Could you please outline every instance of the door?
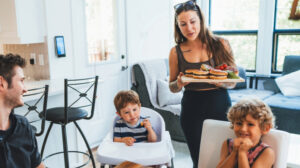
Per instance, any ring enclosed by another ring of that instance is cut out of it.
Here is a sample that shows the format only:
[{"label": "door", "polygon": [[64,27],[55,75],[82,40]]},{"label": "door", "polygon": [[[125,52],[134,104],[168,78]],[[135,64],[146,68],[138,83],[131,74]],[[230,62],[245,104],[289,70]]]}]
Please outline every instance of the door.
[{"label": "door", "polygon": [[[88,140],[91,146],[97,146],[108,131],[115,115],[115,108],[113,102],[114,97],[119,90],[129,90],[129,71],[127,67],[125,28],[125,18],[124,1],[90,0],[71,0],[72,16],[72,26],[74,58],[74,72],[77,77],[99,75],[100,80],[98,87],[96,105],[94,117],[90,120],[86,121],[81,121],[80,125]],[[82,140],[77,133],[78,144],[78,148],[85,148]]]}]

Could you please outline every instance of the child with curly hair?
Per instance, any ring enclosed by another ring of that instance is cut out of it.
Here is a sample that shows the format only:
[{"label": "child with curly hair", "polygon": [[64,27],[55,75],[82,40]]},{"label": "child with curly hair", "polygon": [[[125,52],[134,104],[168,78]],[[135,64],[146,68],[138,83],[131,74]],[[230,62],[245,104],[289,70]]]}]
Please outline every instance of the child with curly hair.
[{"label": "child with curly hair", "polygon": [[274,152],[271,147],[261,141],[262,136],[268,133],[270,129],[274,127],[275,118],[269,106],[262,101],[258,99],[245,99],[240,101],[230,108],[226,118],[231,122],[231,126],[237,138],[225,140],[222,146],[221,152],[220,161],[217,168],[232,168],[241,167],[245,168],[250,167],[254,168],[258,167],[271,168],[275,161],[275,156]]}]

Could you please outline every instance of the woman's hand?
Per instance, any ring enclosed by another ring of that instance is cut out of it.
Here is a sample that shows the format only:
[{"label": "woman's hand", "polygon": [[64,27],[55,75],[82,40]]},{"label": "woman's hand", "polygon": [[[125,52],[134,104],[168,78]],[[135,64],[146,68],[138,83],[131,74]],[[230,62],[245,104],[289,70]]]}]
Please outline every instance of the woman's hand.
[{"label": "woman's hand", "polygon": [[177,77],[177,84],[179,88],[181,88],[185,86],[191,82],[183,82],[182,80],[182,76],[185,74],[183,73],[181,71]]}]

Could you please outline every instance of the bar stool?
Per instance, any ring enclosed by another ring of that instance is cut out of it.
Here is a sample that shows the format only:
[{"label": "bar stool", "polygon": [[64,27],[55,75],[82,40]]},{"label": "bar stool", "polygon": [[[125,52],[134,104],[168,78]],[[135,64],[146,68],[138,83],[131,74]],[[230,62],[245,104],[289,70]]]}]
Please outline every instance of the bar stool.
[{"label": "bar stool", "polygon": [[[92,118],[94,114],[96,94],[97,92],[98,76],[93,77],[81,79],[64,79],[64,107],[58,107],[52,108],[47,110],[47,116],[46,120],[51,122],[48,128],[42,147],[41,154],[43,161],[55,155],[64,153],[64,160],[65,168],[69,168],[69,158],[68,153],[76,153],[83,154],[89,157],[89,161],[92,160],[92,164],[94,168],[95,168],[95,163],[90,147],[86,138],[76,121],[83,119],[87,119],[88,120]],[[44,158],[43,157],[45,146],[50,132],[52,128],[53,124],[57,124],[61,125],[63,144],[63,151],[54,153],[49,155]],[[66,125],[72,122],[74,123],[85,143],[89,154],[79,151],[69,151],[68,149],[66,129]],[[76,96],[68,97],[71,92],[72,91],[79,96],[75,98]],[[82,108],[91,107],[90,116],[88,116],[88,111]],[[70,98],[74,99],[69,106],[68,101]],[[78,101],[83,100],[85,101],[84,105]],[[86,163],[78,167],[82,167],[88,164],[88,161],[87,163]],[[69,93],[68,89],[71,89]],[[91,98],[88,97],[91,96]]]},{"label": "bar stool", "polygon": [[[43,134],[45,127],[46,112],[47,106],[48,95],[49,85],[45,85],[44,87],[30,89],[23,95],[24,99],[24,106],[17,108],[14,109],[14,113],[17,112],[17,114],[22,115],[27,118],[32,127],[33,131],[34,131],[36,136],[39,136]],[[39,132],[36,127],[31,125],[39,121],[41,121],[41,127]],[[19,113],[19,108],[20,110],[24,107],[28,108],[27,109],[27,111],[23,112],[23,111]]]}]

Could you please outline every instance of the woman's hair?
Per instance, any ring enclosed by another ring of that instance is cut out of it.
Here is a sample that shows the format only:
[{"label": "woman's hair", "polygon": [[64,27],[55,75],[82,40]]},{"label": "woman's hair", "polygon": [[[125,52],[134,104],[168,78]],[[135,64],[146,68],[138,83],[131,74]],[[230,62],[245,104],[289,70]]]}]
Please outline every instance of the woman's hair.
[{"label": "woman's hair", "polygon": [[11,86],[12,78],[15,74],[14,70],[13,70],[15,66],[21,66],[19,67],[24,68],[26,64],[26,63],[25,59],[19,56],[19,55],[15,55],[10,53],[6,55],[1,55],[0,53],[0,76],[1,76],[7,81],[9,89]]},{"label": "woman's hair", "polygon": [[128,105],[129,103],[136,104],[140,105],[140,100],[138,95],[135,91],[131,90],[127,90],[129,91],[123,91],[117,92],[119,93],[115,96],[114,100],[114,104],[117,111],[118,112],[120,112],[120,110]]},{"label": "woman's hair", "polygon": [[251,115],[254,119],[258,120],[260,128],[265,131],[267,125],[269,125],[271,129],[275,127],[275,117],[272,112],[269,106],[262,101],[262,100],[254,98],[250,99],[245,99],[241,100],[231,107],[228,112],[227,115],[228,120],[231,122],[231,128],[233,128],[233,124],[237,121],[243,121],[245,120],[247,115]]},{"label": "woman's hair", "polygon": [[225,40],[225,44],[226,42],[229,47],[229,42],[226,40],[216,36],[208,29],[205,23],[204,15],[203,14],[198,5],[194,2],[193,5],[182,5],[179,7],[175,9],[175,17],[174,28],[175,26],[174,36],[176,44],[179,44],[184,42],[188,40],[183,36],[183,35],[180,30],[177,19],[178,19],[178,15],[179,15],[183,12],[191,11],[195,11],[197,14],[200,20],[200,32],[198,36],[199,39],[201,40],[202,44],[206,45],[208,56],[212,55],[213,59],[214,60],[216,65],[219,65],[223,63],[227,63],[229,65],[235,66],[233,55],[230,47],[230,52],[225,49],[223,42],[222,44],[222,40]]}]

